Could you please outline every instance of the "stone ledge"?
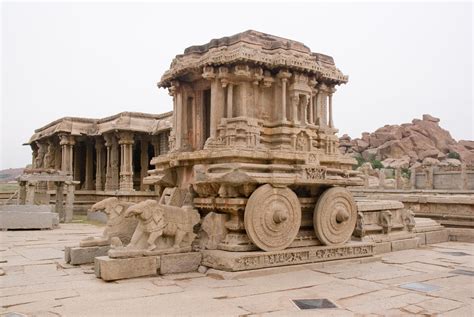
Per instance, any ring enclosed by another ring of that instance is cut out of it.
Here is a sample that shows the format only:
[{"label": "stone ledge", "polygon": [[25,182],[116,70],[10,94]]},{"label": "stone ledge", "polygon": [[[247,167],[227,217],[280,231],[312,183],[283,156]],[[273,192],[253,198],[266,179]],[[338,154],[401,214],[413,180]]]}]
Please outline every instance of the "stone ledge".
[{"label": "stone ledge", "polygon": [[160,270],[160,274],[164,274],[185,273],[197,271],[200,264],[201,264],[202,256],[200,252],[190,252],[188,253],[182,253],[162,255],[161,258]]},{"label": "stone ledge", "polygon": [[53,212],[31,211],[0,211],[0,230],[17,229],[52,229],[58,226],[59,222],[58,214]]},{"label": "stone ledge", "polygon": [[342,246],[320,246],[296,248],[292,248],[280,251],[266,252],[262,251],[248,252],[231,252],[219,250],[208,250],[202,251],[203,256],[202,265],[216,269],[226,271],[235,271],[250,270],[290,265],[312,263],[338,260],[343,259],[366,257],[372,257],[374,254],[374,243],[352,242]]},{"label": "stone ledge", "polygon": [[84,247],[65,247],[65,262],[73,265],[77,265],[90,263],[94,263],[94,257],[106,256],[111,246],[106,246]]},{"label": "stone ledge", "polygon": [[409,239],[392,241],[392,252],[393,252],[410,249],[415,249],[418,247],[419,243],[419,239],[417,237]]}]

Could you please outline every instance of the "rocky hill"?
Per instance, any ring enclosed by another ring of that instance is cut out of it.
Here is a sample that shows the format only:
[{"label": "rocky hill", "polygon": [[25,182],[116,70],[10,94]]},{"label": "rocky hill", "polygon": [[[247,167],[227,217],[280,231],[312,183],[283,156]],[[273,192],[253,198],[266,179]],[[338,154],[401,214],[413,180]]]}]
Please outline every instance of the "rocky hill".
[{"label": "rocky hill", "polygon": [[17,177],[23,173],[24,168],[12,168],[8,169],[0,170],[0,183],[5,183],[13,181],[15,181],[16,177]]},{"label": "rocky hill", "polygon": [[474,165],[474,141],[470,140],[465,140],[457,141],[451,137],[449,131],[442,129],[439,124],[440,120],[430,115],[424,114],[422,120],[414,119],[411,123],[407,123],[399,125],[386,125],[372,133],[364,132],[361,138],[352,139],[346,134],[340,138],[340,150],[344,153],[348,153],[355,157],[360,157],[362,161],[370,161],[379,160],[386,168],[407,168],[413,166],[425,165],[458,166],[463,162],[469,165]]}]

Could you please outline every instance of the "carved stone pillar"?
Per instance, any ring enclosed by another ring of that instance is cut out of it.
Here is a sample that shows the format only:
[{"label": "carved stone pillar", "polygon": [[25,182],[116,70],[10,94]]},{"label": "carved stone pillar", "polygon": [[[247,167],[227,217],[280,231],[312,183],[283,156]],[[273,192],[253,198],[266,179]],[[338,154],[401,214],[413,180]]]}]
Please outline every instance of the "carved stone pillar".
[{"label": "carved stone pillar", "polygon": [[47,145],[45,143],[38,141],[36,141],[37,149],[38,147],[37,155],[35,159],[35,168],[44,168],[44,158],[46,154],[47,149]]},{"label": "carved stone pillar", "polygon": [[75,141],[73,136],[66,134],[62,134],[58,137],[60,137],[61,153],[61,170],[67,174],[68,175],[72,175],[73,171],[73,157]]},{"label": "carved stone pillar", "polygon": [[151,141],[154,151],[154,157],[156,157],[160,155],[160,139],[162,138],[162,134],[160,134],[156,136],[157,137],[151,140],[153,141]]},{"label": "carved stone pillar", "polygon": [[60,220],[64,220],[65,216],[64,211],[63,199],[64,201],[64,182],[55,182],[56,188],[56,197],[55,208],[55,212],[58,213],[59,217]]},{"label": "carved stone pillar", "polygon": [[292,122],[293,124],[297,124],[299,122],[298,117],[298,108],[299,102],[300,100],[298,95],[294,95],[291,97],[292,115]]},{"label": "carved stone pillar", "polygon": [[461,165],[461,190],[468,190],[468,177],[466,165],[467,164],[463,163]]},{"label": "carved stone pillar", "polygon": [[21,205],[25,205],[26,201],[27,190],[26,185],[27,187],[27,182],[23,181],[19,182],[19,193],[18,204]]},{"label": "carved stone pillar", "polygon": [[100,191],[103,190],[103,180],[102,178],[104,174],[103,168],[104,164],[103,150],[104,146],[104,142],[101,137],[97,138],[96,139],[95,143],[96,157],[96,172],[95,187],[96,191]]},{"label": "carved stone pillar", "polygon": [[396,168],[395,171],[395,177],[396,185],[396,189],[403,189],[403,185],[402,181],[401,170],[400,168]]},{"label": "carved stone pillar", "polygon": [[92,190],[93,188],[93,146],[91,142],[87,141],[86,142],[86,150],[85,171],[85,181],[84,188],[87,190]]},{"label": "carved stone pillar", "polygon": [[132,132],[125,131],[123,132],[119,132],[119,142],[121,150],[121,158],[120,181],[120,191],[133,191],[133,145],[134,141]]},{"label": "carved stone pillar", "polygon": [[433,189],[434,187],[434,169],[432,166],[430,166],[428,167],[427,168],[425,172],[426,174],[426,189]]},{"label": "carved stone pillar", "polygon": [[143,180],[147,175],[149,162],[150,160],[148,156],[148,146],[149,142],[147,138],[142,138],[141,142],[140,143],[141,146],[140,151],[141,156],[140,157],[140,169],[141,173],[140,178],[141,178],[140,189],[141,191],[145,191],[149,190],[149,185],[143,184]]},{"label": "carved stone pillar", "polygon": [[325,127],[329,126],[328,125],[327,108],[328,90],[326,85],[325,84],[321,84],[319,91],[318,98],[319,96],[320,114],[320,126]]},{"label": "carved stone pillar", "polygon": [[412,168],[414,167],[410,168],[410,188],[413,189],[411,190],[416,189],[416,168]]},{"label": "carved stone pillar", "polygon": [[232,118],[233,116],[233,84],[229,83],[228,85],[227,83],[227,118]]},{"label": "carved stone pillar", "polygon": [[217,128],[220,121],[223,116],[224,110],[224,102],[223,104],[224,97],[222,85],[218,79],[213,79],[211,85],[211,96],[210,131],[211,138],[215,138],[217,135]]},{"label": "carved stone pillar", "polygon": [[329,109],[328,110],[329,116],[329,120],[328,125],[330,128],[334,128],[333,117],[332,100],[333,93],[337,90],[335,88],[331,88],[330,91],[330,93],[328,95],[328,105]]},{"label": "carved stone pillar", "polygon": [[291,76],[291,73],[284,71],[280,71],[277,75],[277,77],[281,79],[282,94],[281,99],[282,97],[281,103],[281,107],[280,112],[281,110],[282,117],[281,121],[283,122],[287,122],[287,86],[288,80]]},{"label": "carved stone pillar", "polygon": [[115,190],[119,189],[118,188],[118,172],[119,168],[118,147],[116,137],[112,134],[106,134],[104,136],[107,155],[106,156],[107,160],[106,165],[106,174],[105,191]]},{"label": "carved stone pillar", "polygon": [[66,182],[66,196],[65,213],[64,211],[65,216],[63,221],[66,222],[71,222],[73,217],[73,207],[75,196],[74,192],[75,190],[75,186],[74,182]]},{"label": "carved stone pillar", "polygon": [[385,174],[384,170],[380,169],[379,172],[379,189],[384,189],[385,187]]},{"label": "carved stone pillar", "polygon": [[76,146],[74,149],[73,160],[73,180],[78,182],[77,183],[77,189],[80,189],[82,184],[81,183],[81,168],[80,168],[84,158],[80,158],[80,146]]},{"label": "carved stone pillar", "polygon": [[183,93],[181,90],[177,90],[176,93],[176,117],[175,136],[176,140],[175,141],[175,148],[180,150],[183,144],[182,140],[183,138],[183,107],[184,107],[183,103],[183,99],[182,97]]},{"label": "carved stone pillar", "polygon": [[25,202],[26,205],[33,205],[35,204],[35,200],[36,184],[35,182],[27,182],[27,186]]}]

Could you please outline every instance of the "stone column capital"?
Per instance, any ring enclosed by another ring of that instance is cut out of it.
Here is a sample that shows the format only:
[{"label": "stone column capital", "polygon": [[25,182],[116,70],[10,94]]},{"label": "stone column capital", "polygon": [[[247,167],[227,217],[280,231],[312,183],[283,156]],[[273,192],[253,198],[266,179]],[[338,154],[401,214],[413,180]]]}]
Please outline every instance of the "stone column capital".
[{"label": "stone column capital", "polygon": [[120,145],[125,144],[133,144],[134,142],[134,133],[129,131],[122,131],[120,132],[119,133],[119,143]]}]

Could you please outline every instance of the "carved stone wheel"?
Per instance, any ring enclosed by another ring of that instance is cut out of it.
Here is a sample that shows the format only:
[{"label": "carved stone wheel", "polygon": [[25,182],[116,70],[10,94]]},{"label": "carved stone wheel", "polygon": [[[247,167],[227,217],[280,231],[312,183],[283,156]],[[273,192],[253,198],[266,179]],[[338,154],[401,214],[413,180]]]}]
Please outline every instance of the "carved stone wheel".
[{"label": "carved stone wheel", "polygon": [[350,238],[355,228],[357,217],[357,207],[352,195],[347,189],[339,187],[333,187],[325,191],[318,200],[313,215],[313,223],[316,236],[324,245],[338,245],[347,242]]},{"label": "carved stone wheel", "polygon": [[245,210],[244,221],[246,232],[250,239],[256,246],[265,251],[276,251],[285,249],[293,242],[299,230],[301,223],[301,207],[298,199],[295,193],[291,190],[287,188],[275,188],[268,184],[265,184],[254,191],[248,200]]}]

